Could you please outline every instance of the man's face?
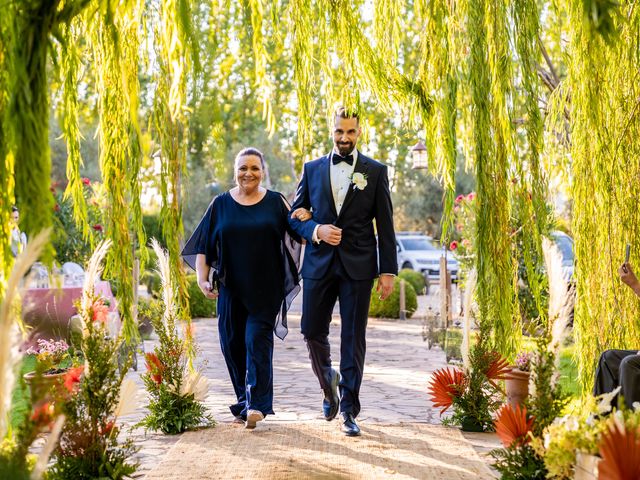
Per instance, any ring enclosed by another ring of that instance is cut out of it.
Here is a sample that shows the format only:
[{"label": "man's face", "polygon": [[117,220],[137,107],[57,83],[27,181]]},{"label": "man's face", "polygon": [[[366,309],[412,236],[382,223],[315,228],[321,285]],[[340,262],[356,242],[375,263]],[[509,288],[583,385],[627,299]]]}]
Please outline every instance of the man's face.
[{"label": "man's face", "polygon": [[17,226],[19,223],[19,212],[17,211],[15,211],[11,213],[11,218],[13,225]]},{"label": "man's face", "polygon": [[333,137],[334,145],[342,157],[348,154],[356,147],[357,141],[361,133],[361,129],[356,118],[343,118],[336,115],[334,126]]}]

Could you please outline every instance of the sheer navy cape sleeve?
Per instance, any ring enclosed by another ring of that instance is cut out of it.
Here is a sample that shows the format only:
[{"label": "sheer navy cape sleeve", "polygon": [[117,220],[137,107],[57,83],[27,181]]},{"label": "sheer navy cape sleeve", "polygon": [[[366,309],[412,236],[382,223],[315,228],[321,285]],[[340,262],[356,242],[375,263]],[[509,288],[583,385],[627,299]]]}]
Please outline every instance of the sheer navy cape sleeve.
[{"label": "sheer navy cape sleeve", "polygon": [[182,254],[184,261],[195,270],[195,257],[202,253],[211,269],[210,280],[219,282],[241,301],[250,312],[268,311],[277,313],[273,332],[283,340],[287,333],[286,313],[299,290],[300,239],[290,228],[287,220],[288,208],[282,195],[277,192],[267,191],[265,197],[257,204],[249,206],[238,204],[228,192],[214,198],[198,226],[185,245]]}]

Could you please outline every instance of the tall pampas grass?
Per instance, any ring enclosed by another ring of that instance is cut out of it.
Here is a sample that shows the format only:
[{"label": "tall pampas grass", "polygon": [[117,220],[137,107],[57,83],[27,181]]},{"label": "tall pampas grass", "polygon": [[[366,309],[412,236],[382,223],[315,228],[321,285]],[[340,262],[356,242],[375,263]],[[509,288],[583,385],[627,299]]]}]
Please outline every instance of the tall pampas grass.
[{"label": "tall pampas grass", "polygon": [[81,304],[83,311],[87,311],[91,306],[93,300],[95,284],[99,279],[103,269],[102,263],[111,245],[112,241],[107,239],[100,242],[89,260],[85,274]]},{"label": "tall pampas grass", "polygon": [[175,325],[175,320],[177,313],[176,292],[175,285],[171,276],[171,269],[168,255],[154,237],[151,241],[152,247],[157,257],[157,271],[161,278],[162,294],[164,307],[163,320],[167,327],[172,330]]},{"label": "tall pampas grass", "polygon": [[567,336],[569,330],[568,326],[575,293],[575,288],[573,285],[569,286],[562,267],[562,257],[556,245],[549,239],[543,238],[542,245],[546,271],[548,276],[549,292],[548,330],[550,337],[549,349],[556,357],[556,363],[558,362],[559,350]]},{"label": "tall pampas grass", "polygon": [[19,350],[21,344],[26,338],[27,330],[20,317],[21,292],[22,288],[21,282],[32,265],[37,260],[47,244],[51,229],[44,229],[28,243],[26,248],[16,259],[8,280],[4,296],[0,304],[0,439],[4,437],[7,433],[12,394],[16,379],[16,370],[22,357]]}]

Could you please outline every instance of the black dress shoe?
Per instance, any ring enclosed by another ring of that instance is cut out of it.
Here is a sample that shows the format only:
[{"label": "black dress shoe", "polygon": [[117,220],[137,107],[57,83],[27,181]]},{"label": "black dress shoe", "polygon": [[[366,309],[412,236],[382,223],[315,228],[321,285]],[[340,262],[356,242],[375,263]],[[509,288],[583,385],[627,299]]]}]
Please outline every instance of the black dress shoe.
[{"label": "black dress shoe", "polygon": [[343,423],[341,427],[342,432],[347,436],[360,436],[360,429],[357,424],[353,415],[353,414],[344,411],[341,415],[343,420]]},{"label": "black dress shoe", "polygon": [[340,375],[336,370],[332,370],[330,386],[330,390],[324,392],[325,396],[322,407],[323,409],[324,418],[328,421],[333,420],[337,415],[339,408],[339,403],[338,386],[340,379]]}]

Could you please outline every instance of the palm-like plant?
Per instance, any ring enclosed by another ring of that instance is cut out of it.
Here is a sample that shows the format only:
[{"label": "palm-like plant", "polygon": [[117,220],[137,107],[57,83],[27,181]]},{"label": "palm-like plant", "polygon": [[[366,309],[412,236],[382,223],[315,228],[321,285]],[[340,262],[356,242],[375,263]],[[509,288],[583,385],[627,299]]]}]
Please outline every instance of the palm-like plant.
[{"label": "palm-like plant", "polygon": [[464,373],[457,369],[444,368],[435,371],[431,382],[429,386],[429,390],[434,407],[444,407],[440,412],[440,416],[452,405],[455,397],[459,396],[464,389],[466,381]]},{"label": "palm-like plant", "polygon": [[505,404],[499,411],[496,417],[495,426],[496,432],[504,447],[521,446],[529,442],[530,438],[529,433],[532,430],[534,419],[533,417],[528,416],[526,407],[520,407],[520,405],[516,405],[515,410],[510,404]]},{"label": "palm-like plant", "polygon": [[602,459],[598,467],[599,478],[611,480],[634,480],[640,478],[640,431],[635,428],[628,428],[621,422],[614,422],[608,430],[603,433],[599,445],[599,451]]}]

